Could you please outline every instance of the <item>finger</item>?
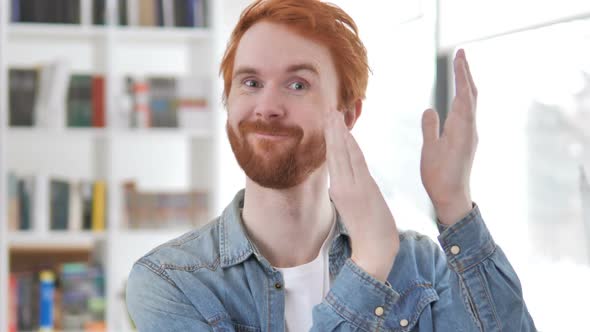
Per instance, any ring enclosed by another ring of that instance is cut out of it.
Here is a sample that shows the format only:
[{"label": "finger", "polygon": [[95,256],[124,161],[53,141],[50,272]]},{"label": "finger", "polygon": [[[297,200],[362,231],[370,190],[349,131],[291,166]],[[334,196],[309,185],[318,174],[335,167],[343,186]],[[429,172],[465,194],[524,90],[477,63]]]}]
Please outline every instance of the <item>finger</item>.
[{"label": "finger", "polygon": [[464,50],[462,49],[459,50],[462,51],[462,56],[465,66],[469,83],[474,97],[477,97],[477,88],[474,82],[470,69],[469,63],[466,57],[466,54]]},{"label": "finger", "polygon": [[472,93],[465,65],[464,52],[461,48],[457,53],[454,62],[455,86],[455,95],[465,100],[472,100]]},{"label": "finger", "polygon": [[366,183],[370,177],[370,173],[363,153],[358,143],[352,134],[348,129],[346,135],[346,142],[350,157],[351,164],[352,170],[354,174],[354,179],[355,183]]},{"label": "finger", "polygon": [[347,179],[352,179],[353,175],[352,169],[350,165],[350,160],[343,136],[338,127],[339,122],[343,122],[342,116],[339,112],[334,110],[335,111],[329,111],[325,119],[324,134],[326,142],[326,156],[331,182],[340,182],[347,181]]},{"label": "finger", "polygon": [[439,139],[439,134],[440,126],[438,113],[433,109],[427,109],[423,114],[422,121],[423,145],[429,144],[434,142]]}]

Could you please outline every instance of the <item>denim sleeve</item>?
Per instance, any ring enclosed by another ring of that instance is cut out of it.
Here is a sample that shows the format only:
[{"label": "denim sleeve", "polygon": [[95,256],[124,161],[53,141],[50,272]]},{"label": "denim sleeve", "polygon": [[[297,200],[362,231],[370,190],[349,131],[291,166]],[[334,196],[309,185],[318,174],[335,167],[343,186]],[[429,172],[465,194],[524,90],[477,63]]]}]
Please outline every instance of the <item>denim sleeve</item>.
[{"label": "denim sleeve", "polygon": [[313,307],[313,325],[310,331],[339,331],[343,332],[354,331],[383,331],[383,320],[378,311],[383,309],[388,303],[393,303],[399,298],[399,294],[388,284],[383,283],[370,275],[348,258],[338,275],[333,282],[329,292],[321,303]]},{"label": "denim sleeve", "polygon": [[[446,257],[446,264],[437,264],[437,275],[448,275],[448,291],[452,293],[450,306],[457,310],[459,306],[469,314],[480,331],[536,331],[533,321],[526,307],[519,278],[500,247],[493,240],[482,218],[478,207],[474,203],[474,208],[467,216],[457,223],[449,227],[438,224],[440,234],[438,238]],[[444,307],[437,311],[441,316],[449,313]],[[436,326],[436,317],[433,318]]]},{"label": "denim sleeve", "polygon": [[[463,219],[451,227],[438,226],[442,234],[438,237],[445,253],[431,240],[415,242],[413,249],[420,260],[412,261],[415,266],[405,266],[407,273],[417,273],[428,277],[434,288],[421,291],[419,302],[409,303],[407,294],[401,294],[389,285],[381,282],[370,275],[349,259],[333,282],[329,292],[322,302],[313,308],[313,325],[310,331],[357,331],[406,330],[415,324],[419,331],[537,331],[525,304],[519,279],[502,251],[494,242],[482,219],[478,207],[474,206],[473,210]],[[404,325],[394,319],[402,311],[413,311],[420,313],[420,317],[406,321]],[[409,323],[406,329],[402,327]]]},{"label": "denim sleeve", "polygon": [[149,265],[138,262],[133,267],[127,283],[126,296],[127,307],[130,315],[139,331],[144,332],[179,331],[212,331],[211,327],[206,323],[201,315],[172,281],[161,271],[156,271]]}]

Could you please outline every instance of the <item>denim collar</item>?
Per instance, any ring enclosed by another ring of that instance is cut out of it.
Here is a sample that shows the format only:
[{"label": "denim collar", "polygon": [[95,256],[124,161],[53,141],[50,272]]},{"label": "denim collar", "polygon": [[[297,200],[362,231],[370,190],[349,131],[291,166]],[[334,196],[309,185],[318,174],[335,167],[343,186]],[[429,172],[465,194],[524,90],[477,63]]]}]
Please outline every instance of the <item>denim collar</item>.
[{"label": "denim collar", "polygon": [[[220,217],[219,230],[219,248],[221,263],[221,267],[225,268],[242,263],[253,254],[265,268],[270,271],[275,271],[271,265],[257,250],[255,246],[248,237],[241,216],[241,210],[244,204],[245,189],[241,189],[235,196],[231,203],[227,206]],[[338,211],[335,208],[336,214],[336,233],[330,248],[329,256],[330,258],[330,270],[332,270],[332,262],[336,263],[339,269],[344,262],[344,260],[336,258],[344,256],[350,257],[349,236],[345,226],[341,221]]]}]

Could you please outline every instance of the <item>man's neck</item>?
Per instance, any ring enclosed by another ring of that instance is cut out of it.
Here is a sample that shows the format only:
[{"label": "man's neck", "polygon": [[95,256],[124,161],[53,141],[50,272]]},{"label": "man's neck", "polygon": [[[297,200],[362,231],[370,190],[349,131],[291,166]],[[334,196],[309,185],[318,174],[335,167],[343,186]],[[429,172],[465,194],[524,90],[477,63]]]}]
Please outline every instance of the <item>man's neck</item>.
[{"label": "man's neck", "polygon": [[327,171],[325,167],[320,167],[301,184],[295,187],[284,190],[269,189],[260,186],[248,178],[246,182],[244,205],[242,216],[246,230],[250,238],[264,257],[275,267],[291,267],[301,265],[309,262],[316,258],[323,243],[330,231],[334,217],[328,192]]}]

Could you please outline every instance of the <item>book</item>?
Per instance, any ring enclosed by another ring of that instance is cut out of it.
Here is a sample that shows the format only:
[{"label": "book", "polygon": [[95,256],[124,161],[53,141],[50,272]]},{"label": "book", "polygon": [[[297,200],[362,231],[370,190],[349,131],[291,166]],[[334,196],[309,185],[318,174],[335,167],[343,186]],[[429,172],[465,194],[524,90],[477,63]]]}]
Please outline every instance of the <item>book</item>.
[{"label": "book", "polygon": [[127,0],[118,0],[118,14],[119,12],[118,19],[118,24],[122,26],[124,26],[128,25],[127,16],[128,18],[127,11]]},{"label": "book", "polygon": [[17,326],[19,331],[31,331],[37,329],[38,325],[38,292],[36,289],[38,285],[37,279],[33,272],[25,271],[17,274]]},{"label": "book", "polygon": [[156,4],[155,0],[139,0],[139,26],[156,26]]},{"label": "book", "polygon": [[133,108],[131,126],[137,128],[147,128],[151,127],[152,122],[149,102],[149,85],[144,79],[140,78],[134,78],[136,79],[128,78],[127,83],[130,87],[133,103]]},{"label": "book", "polygon": [[89,326],[95,328],[104,324],[105,313],[104,272],[101,265],[90,264],[86,262],[68,262],[61,264],[59,269],[62,292],[61,310],[62,312],[62,328],[65,330],[81,330],[88,331]]},{"label": "book", "polygon": [[11,4],[13,9],[12,12],[12,22],[19,22],[46,23],[55,23],[78,24],[80,23],[80,0],[54,0],[50,1],[44,0],[13,0]]},{"label": "book", "polygon": [[93,184],[88,181],[81,181],[79,185],[80,185],[80,190],[82,205],[82,230],[92,230],[92,216],[93,194]]},{"label": "book", "polygon": [[169,77],[152,77],[148,79],[149,104],[151,123],[151,127],[178,127],[175,101],[176,89],[176,79]]},{"label": "book", "polygon": [[208,10],[208,1],[206,0],[192,0],[196,2],[194,6],[195,26],[198,27],[206,27],[209,25],[207,12]]},{"label": "book", "polygon": [[96,25],[105,25],[106,4],[106,0],[92,0],[93,2],[92,14],[93,20],[93,24]]},{"label": "book", "polygon": [[167,0],[166,1],[162,1],[162,7],[163,25],[167,27],[173,27],[174,25],[174,6],[173,1]]},{"label": "book", "polygon": [[106,222],[106,182],[102,180],[98,180],[94,182],[93,194],[92,209],[92,231],[99,232],[105,230]]},{"label": "book", "polygon": [[33,224],[34,194],[35,190],[34,181],[34,177],[30,176],[27,176],[19,178],[18,183],[19,207],[19,230],[30,230],[33,228]]},{"label": "book", "polygon": [[12,0],[11,3],[11,22],[19,22],[21,18],[20,17],[20,0]]},{"label": "book", "polygon": [[69,197],[68,225],[68,230],[73,231],[81,231],[82,227],[83,213],[82,214],[83,205],[81,189],[81,181],[70,181],[69,190],[70,188]]},{"label": "book", "polygon": [[19,193],[18,182],[19,180],[16,174],[12,172],[8,172],[8,178],[7,182],[8,188],[7,192],[8,196],[8,206],[7,210],[8,214],[8,230],[14,231],[19,229],[20,211],[20,206]]},{"label": "book", "polygon": [[68,230],[70,194],[70,184],[67,180],[57,179],[50,179],[50,230]]},{"label": "book", "polygon": [[141,192],[137,190],[135,183],[131,181],[124,184],[126,215],[127,227],[134,229],[182,228],[186,228],[203,225],[208,220],[208,206],[209,196],[207,192],[198,191],[176,192]]},{"label": "book", "polygon": [[66,102],[70,77],[69,61],[63,57],[41,66],[39,86],[39,95],[35,103],[34,109],[35,117],[35,125],[47,128],[64,128],[66,121],[65,111],[66,107]]},{"label": "book", "polygon": [[138,26],[139,24],[139,1],[143,1],[141,0],[127,0],[127,7],[126,5],[127,13],[127,22],[129,26]]},{"label": "book", "polygon": [[9,96],[9,126],[33,126],[35,122],[34,117],[34,109],[37,97],[37,87],[39,78],[38,71],[34,69],[21,69],[11,68],[9,71]]},{"label": "book", "polygon": [[17,332],[18,328],[17,321],[18,323],[18,280],[16,274],[10,273],[9,277],[8,300],[8,332]]},{"label": "book", "polygon": [[[93,123],[93,79],[92,75],[82,74],[72,75],[68,91],[67,102],[67,127],[92,127]],[[100,103],[97,99],[96,104]],[[96,119],[98,123],[98,115]]]},{"label": "book", "polygon": [[105,81],[104,76],[98,75],[92,78],[92,90],[91,94],[92,112],[92,127],[105,127],[106,122],[105,113]]},{"label": "book", "polygon": [[62,301],[61,305],[62,317],[62,327],[66,330],[83,330],[85,322],[90,319],[88,312],[88,299],[92,286],[88,281],[87,274],[88,272],[87,263],[83,262],[68,262],[61,265],[59,270],[62,293]]}]

